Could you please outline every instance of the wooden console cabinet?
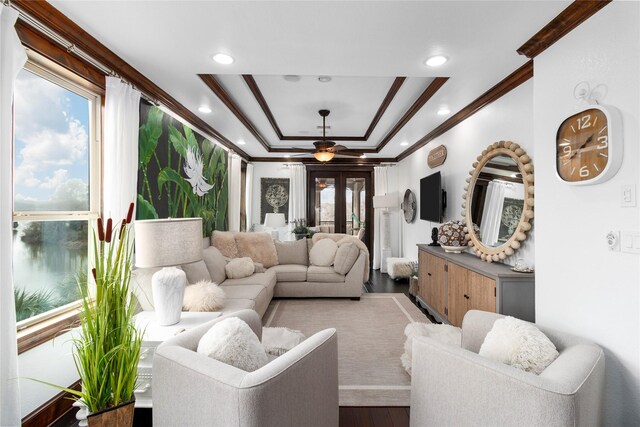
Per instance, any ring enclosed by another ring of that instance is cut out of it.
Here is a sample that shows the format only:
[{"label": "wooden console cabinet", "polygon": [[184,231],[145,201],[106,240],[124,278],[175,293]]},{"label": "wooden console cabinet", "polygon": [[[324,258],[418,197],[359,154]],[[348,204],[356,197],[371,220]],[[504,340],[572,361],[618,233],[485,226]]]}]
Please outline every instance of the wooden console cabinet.
[{"label": "wooden console cabinet", "polygon": [[442,248],[419,244],[419,266],[417,299],[438,321],[460,327],[466,311],[473,309],[501,313],[535,323],[535,279],[533,274],[513,272],[508,265],[496,263],[487,263],[470,254],[465,253],[459,254],[446,253]]}]

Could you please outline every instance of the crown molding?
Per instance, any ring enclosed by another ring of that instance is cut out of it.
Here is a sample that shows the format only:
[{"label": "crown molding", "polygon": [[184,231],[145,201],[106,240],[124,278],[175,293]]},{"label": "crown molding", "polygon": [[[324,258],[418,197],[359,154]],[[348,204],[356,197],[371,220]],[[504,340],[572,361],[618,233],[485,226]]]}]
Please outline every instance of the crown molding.
[{"label": "crown molding", "polygon": [[473,101],[434,129],[411,146],[397,157],[398,161],[404,159],[431,141],[445,133],[486,106],[495,101],[533,77],[533,59],[529,61]]},{"label": "crown molding", "polygon": [[568,33],[610,3],[612,0],[576,0],[565,9],[517,50],[518,53],[532,59],[559,40]]}]

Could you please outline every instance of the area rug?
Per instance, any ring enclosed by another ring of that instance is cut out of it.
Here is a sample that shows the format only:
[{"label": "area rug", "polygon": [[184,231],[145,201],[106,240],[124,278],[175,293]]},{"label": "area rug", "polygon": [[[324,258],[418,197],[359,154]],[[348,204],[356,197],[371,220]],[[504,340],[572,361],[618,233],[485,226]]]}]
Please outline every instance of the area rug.
[{"label": "area rug", "polygon": [[425,315],[402,293],[363,295],[359,302],[346,299],[273,299],[263,318],[265,327],[286,327],[302,331],[308,337],[321,330],[332,327],[338,330],[339,382],[339,402],[341,406],[409,406],[411,378],[402,367],[400,358],[404,351],[403,346],[405,340],[404,329],[410,322],[429,322]]}]

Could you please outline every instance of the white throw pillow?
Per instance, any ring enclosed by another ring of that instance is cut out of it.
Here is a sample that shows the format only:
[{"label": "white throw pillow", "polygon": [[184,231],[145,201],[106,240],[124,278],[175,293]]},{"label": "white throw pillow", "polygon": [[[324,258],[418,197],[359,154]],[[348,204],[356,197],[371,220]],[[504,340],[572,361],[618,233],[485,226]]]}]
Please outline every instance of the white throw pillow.
[{"label": "white throw pillow", "polygon": [[461,343],[461,329],[450,325],[413,322],[406,326],[404,333],[407,338],[404,345],[405,352],[401,357],[401,361],[402,365],[409,375],[411,375],[412,363],[412,347],[414,338],[423,336],[428,337],[449,345],[460,347]]},{"label": "white throw pillow", "polygon": [[327,238],[318,241],[314,244],[309,254],[310,264],[316,266],[331,266],[334,261],[335,255],[338,249],[337,243],[334,240]]},{"label": "white throw pillow", "polygon": [[213,311],[223,308],[226,297],[224,290],[214,283],[207,280],[203,280],[194,284],[186,286],[183,301],[183,309],[186,311],[198,312]]},{"label": "white throw pillow", "polygon": [[267,353],[256,335],[244,321],[236,317],[231,317],[213,325],[210,330],[203,335],[198,344],[197,352],[217,360],[221,362],[249,372],[255,371],[268,363]]},{"label": "white throw pillow", "polygon": [[250,276],[255,272],[255,266],[251,258],[247,257],[237,258],[233,259],[226,264],[225,269],[226,274],[227,278],[232,279],[238,279]]},{"label": "white throw pillow", "polygon": [[512,317],[506,317],[496,321],[491,330],[487,335],[479,351],[479,355],[495,360],[525,371],[539,374],[557,358],[559,354],[555,346],[544,333],[532,324]]}]

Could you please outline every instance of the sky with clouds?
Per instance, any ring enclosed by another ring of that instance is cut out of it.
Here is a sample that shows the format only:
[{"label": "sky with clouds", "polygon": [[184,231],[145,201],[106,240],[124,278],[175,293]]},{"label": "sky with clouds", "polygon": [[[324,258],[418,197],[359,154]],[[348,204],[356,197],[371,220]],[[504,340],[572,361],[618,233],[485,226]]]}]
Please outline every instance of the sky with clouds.
[{"label": "sky with clouds", "polygon": [[38,209],[57,210],[88,210],[89,156],[89,100],[78,95],[24,69],[19,72],[14,93],[14,136],[15,140],[14,153],[14,198],[15,210],[34,210]]}]

